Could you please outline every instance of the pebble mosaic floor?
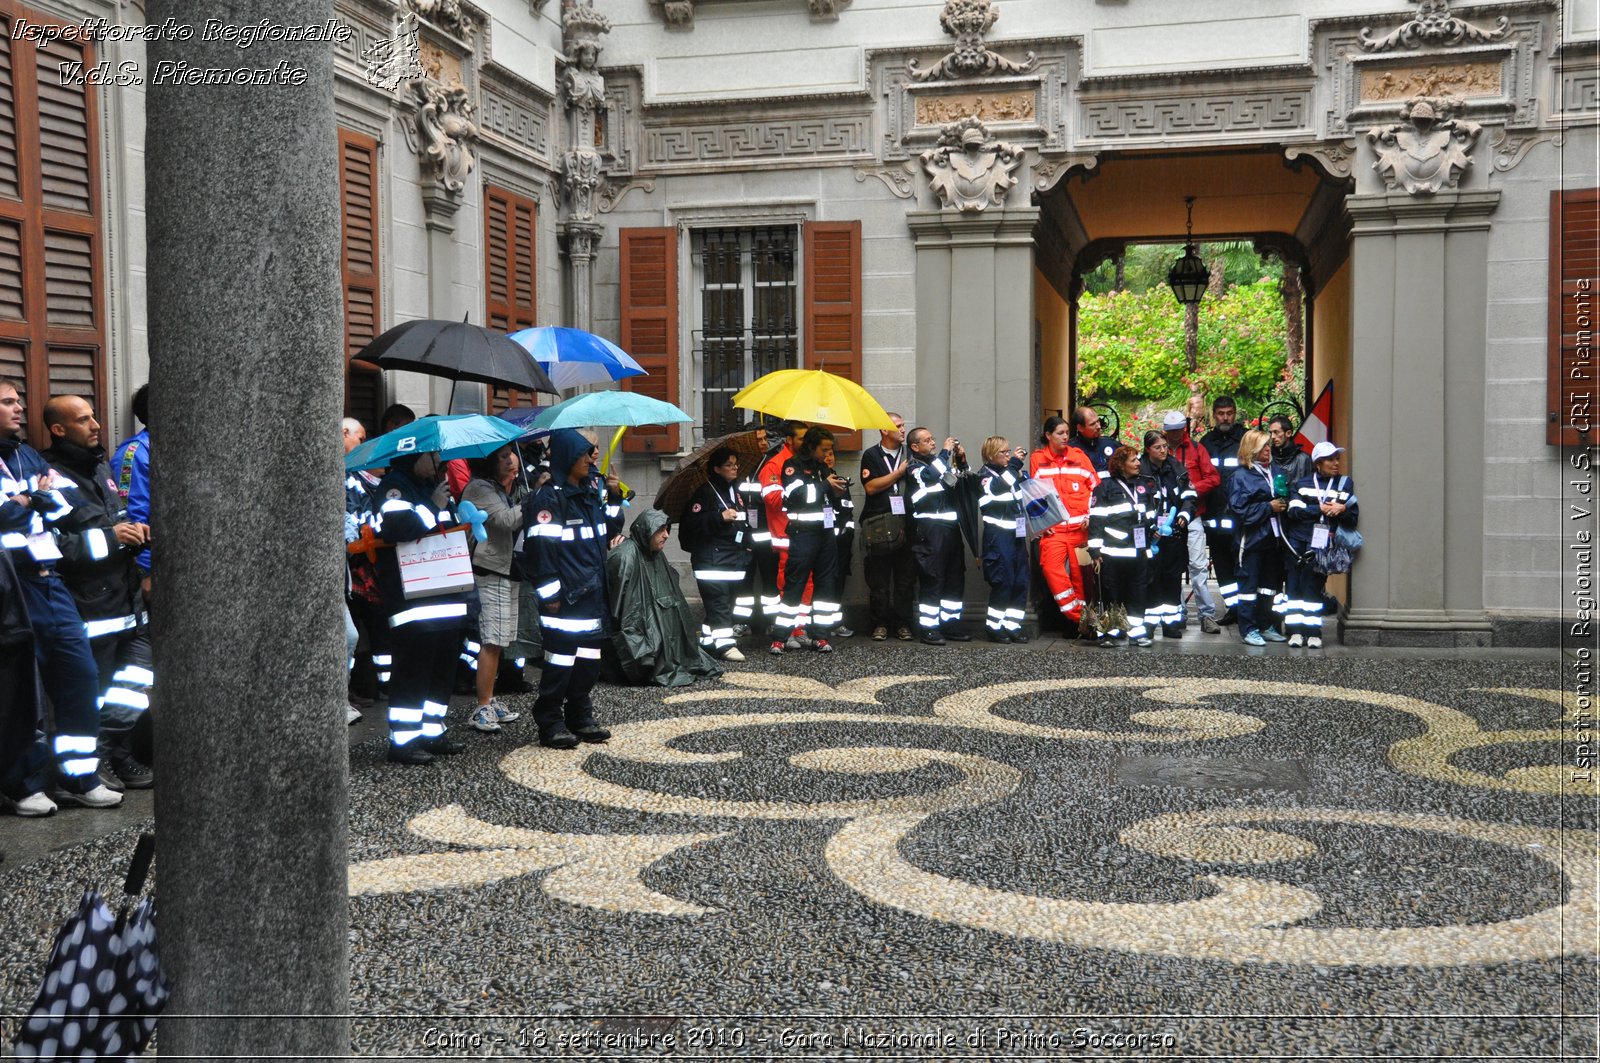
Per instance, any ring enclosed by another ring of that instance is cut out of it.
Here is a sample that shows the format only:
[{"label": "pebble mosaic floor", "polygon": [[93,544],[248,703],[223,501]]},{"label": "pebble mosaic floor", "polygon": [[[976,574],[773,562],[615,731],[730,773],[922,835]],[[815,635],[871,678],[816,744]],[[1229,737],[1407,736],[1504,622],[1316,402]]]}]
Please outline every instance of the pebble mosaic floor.
[{"label": "pebble mosaic floor", "polygon": [[[832,656],[755,657],[718,681],[670,691],[600,687],[595,700],[613,741],[568,752],[539,749],[527,719],[492,737],[465,731],[471,751],[423,769],[387,765],[376,737],[352,746],[352,1011],[352,1048],[364,1056],[853,1059],[1595,1057],[1598,792],[1562,727],[1579,712],[1553,663],[1352,658],[1193,657],[847,647]],[[53,930],[86,882],[114,883],[132,835],[127,830],[0,877],[0,1013],[26,1010]]]}]

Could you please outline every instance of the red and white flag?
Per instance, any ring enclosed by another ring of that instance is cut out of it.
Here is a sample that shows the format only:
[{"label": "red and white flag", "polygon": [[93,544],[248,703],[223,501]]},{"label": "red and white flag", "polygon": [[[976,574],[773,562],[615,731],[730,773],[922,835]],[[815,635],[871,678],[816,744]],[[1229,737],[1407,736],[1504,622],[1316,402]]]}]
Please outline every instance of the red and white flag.
[{"label": "red and white flag", "polygon": [[1330,379],[1308,412],[1296,435],[1296,442],[1308,455],[1316,444],[1330,439],[1331,426],[1333,418],[1333,383]]}]

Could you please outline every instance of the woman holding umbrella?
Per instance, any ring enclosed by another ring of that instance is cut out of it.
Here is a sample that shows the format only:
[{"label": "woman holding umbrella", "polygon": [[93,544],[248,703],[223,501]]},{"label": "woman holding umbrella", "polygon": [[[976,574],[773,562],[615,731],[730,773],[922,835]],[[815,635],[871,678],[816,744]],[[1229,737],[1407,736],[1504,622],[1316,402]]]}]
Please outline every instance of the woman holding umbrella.
[{"label": "woman holding umbrella", "polygon": [[680,539],[691,557],[694,574],[706,612],[700,633],[700,643],[707,653],[726,661],[738,662],[745,659],[735,644],[734,624],[747,622],[753,613],[754,599],[747,580],[752,554],[751,533],[744,499],[739,488],[739,457],[733,449],[725,446],[713,451],[707,462],[707,481],[694,495],[680,523]]}]

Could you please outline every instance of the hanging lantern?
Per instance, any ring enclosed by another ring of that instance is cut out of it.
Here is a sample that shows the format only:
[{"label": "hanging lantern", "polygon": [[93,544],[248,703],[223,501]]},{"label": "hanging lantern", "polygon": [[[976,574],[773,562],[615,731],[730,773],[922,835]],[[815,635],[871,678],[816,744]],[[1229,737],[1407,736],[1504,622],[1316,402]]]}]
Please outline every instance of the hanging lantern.
[{"label": "hanging lantern", "polygon": [[1192,233],[1192,214],[1194,197],[1185,197],[1188,214],[1186,229],[1187,239],[1183,256],[1176,261],[1169,271],[1167,281],[1179,303],[1187,307],[1201,302],[1209,283],[1209,270],[1203,260],[1199,257]]}]

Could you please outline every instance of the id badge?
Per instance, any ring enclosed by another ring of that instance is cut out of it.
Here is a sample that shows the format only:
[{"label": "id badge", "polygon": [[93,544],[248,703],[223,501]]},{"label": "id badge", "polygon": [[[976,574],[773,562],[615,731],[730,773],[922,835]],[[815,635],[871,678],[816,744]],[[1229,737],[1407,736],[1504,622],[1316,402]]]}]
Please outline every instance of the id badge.
[{"label": "id badge", "polygon": [[1315,550],[1321,550],[1327,547],[1330,540],[1330,527],[1323,523],[1319,523],[1312,529],[1311,548]]},{"label": "id badge", "polygon": [[1147,544],[1146,537],[1146,529],[1142,526],[1136,526],[1133,535],[1134,543],[1134,547],[1141,550],[1146,548]]},{"label": "id badge", "polygon": [[1016,519],[1016,537],[1020,539],[1025,539],[1028,535],[1028,524],[1026,516],[1018,516]]},{"label": "id badge", "polygon": [[745,532],[741,529],[736,531],[735,537],[734,541],[736,545],[740,545],[744,542],[745,536]]},{"label": "id badge", "polygon": [[905,512],[905,500],[903,496],[897,495],[891,495],[890,500],[889,499],[891,514],[904,516]]},{"label": "id badge", "polygon": [[27,549],[31,557],[37,562],[44,563],[61,559],[63,555],[57,547],[53,536],[49,531],[27,535]]},{"label": "id badge", "polygon": [[835,511],[830,507],[825,507],[822,516],[822,525],[825,530],[832,530],[835,526]]}]

